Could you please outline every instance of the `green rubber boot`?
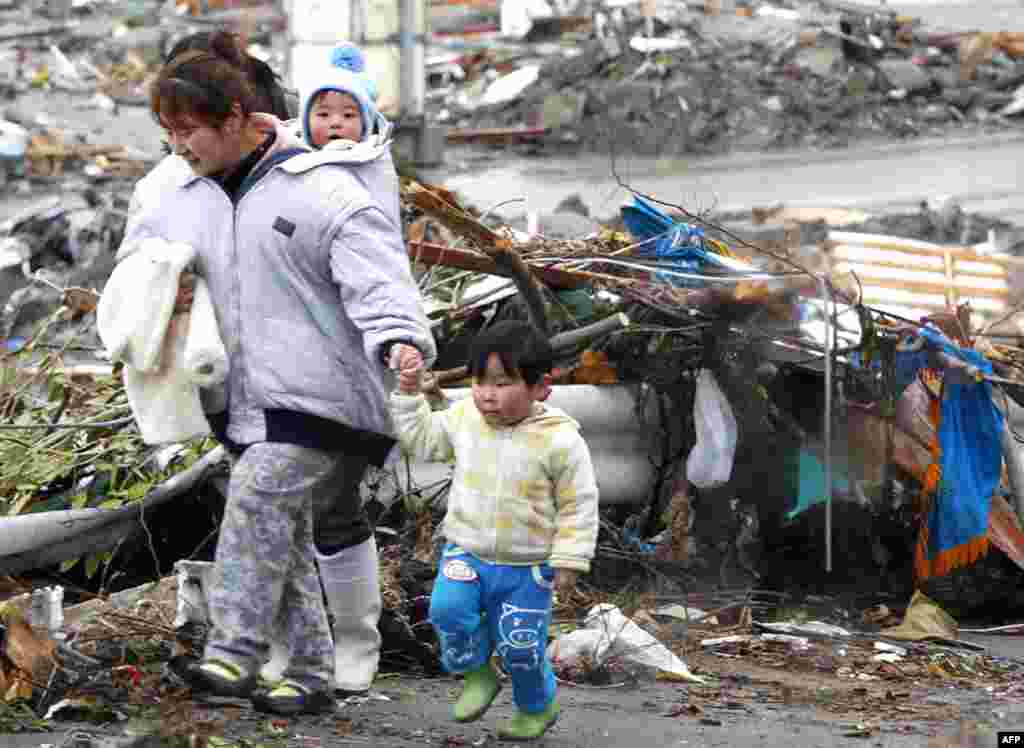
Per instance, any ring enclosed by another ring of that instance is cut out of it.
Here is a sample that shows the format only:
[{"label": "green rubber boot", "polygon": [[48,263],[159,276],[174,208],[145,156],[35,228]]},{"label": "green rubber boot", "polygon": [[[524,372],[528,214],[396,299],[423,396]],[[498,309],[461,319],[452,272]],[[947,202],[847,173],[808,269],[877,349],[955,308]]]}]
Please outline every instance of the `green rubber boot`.
[{"label": "green rubber boot", "polygon": [[530,714],[519,711],[510,719],[499,724],[497,732],[499,740],[508,741],[530,741],[541,737],[558,719],[560,708],[557,701],[553,701],[543,712]]},{"label": "green rubber boot", "polygon": [[465,674],[462,692],[452,708],[452,714],[455,721],[462,723],[474,721],[482,717],[492,703],[502,687],[497,675],[488,661],[484,666]]}]

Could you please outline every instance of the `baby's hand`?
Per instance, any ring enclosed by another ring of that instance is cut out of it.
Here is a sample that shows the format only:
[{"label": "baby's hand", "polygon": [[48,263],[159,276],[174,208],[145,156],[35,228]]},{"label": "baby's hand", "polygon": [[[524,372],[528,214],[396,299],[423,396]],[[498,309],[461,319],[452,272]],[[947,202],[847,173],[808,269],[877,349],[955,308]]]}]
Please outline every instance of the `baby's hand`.
[{"label": "baby's hand", "polygon": [[422,355],[416,347],[399,342],[391,347],[389,367],[398,372],[398,378],[399,390],[404,394],[419,394],[423,375],[424,363]]},{"label": "baby's hand", "polygon": [[179,287],[175,302],[174,313],[178,314],[190,312],[193,303],[196,280],[196,276],[188,272],[183,272],[180,277],[179,282]]},{"label": "baby's hand", "polygon": [[557,568],[555,571],[555,577],[554,581],[555,589],[559,602],[564,605],[570,603],[574,595],[578,578],[578,573],[576,570],[564,568]]}]

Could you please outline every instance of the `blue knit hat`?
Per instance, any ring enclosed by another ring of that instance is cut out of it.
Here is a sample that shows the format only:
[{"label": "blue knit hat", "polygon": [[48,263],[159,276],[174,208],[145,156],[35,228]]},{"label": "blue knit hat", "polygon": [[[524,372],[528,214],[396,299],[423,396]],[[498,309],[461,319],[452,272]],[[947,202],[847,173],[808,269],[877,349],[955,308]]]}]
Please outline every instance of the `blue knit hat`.
[{"label": "blue knit hat", "polygon": [[350,42],[345,41],[338,44],[331,50],[331,64],[336,67],[358,73],[365,83],[367,92],[371,101],[375,103],[378,97],[378,91],[376,83],[366,71],[366,61],[362,51],[358,46]]},{"label": "blue knit hat", "polygon": [[376,85],[365,73],[365,57],[357,46],[349,42],[341,42],[331,50],[330,66],[324,68],[318,82],[301,95],[301,119],[303,136],[308,144],[312,144],[310,125],[310,115],[313,103],[319,94],[329,91],[333,91],[347,94],[353,97],[359,106],[362,119],[362,138],[365,138],[372,128],[377,114],[375,103],[377,92]]}]

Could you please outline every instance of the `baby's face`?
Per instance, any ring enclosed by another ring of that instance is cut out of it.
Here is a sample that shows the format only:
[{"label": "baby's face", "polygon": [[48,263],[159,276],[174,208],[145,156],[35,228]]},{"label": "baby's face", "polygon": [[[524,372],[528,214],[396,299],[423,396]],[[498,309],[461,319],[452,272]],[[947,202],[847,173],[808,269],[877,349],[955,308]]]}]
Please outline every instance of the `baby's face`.
[{"label": "baby's face", "polygon": [[355,98],[348,94],[335,91],[328,91],[318,94],[310,110],[310,129],[312,144],[319,149],[334,140],[345,139],[357,142],[362,141],[363,127],[361,110]]}]

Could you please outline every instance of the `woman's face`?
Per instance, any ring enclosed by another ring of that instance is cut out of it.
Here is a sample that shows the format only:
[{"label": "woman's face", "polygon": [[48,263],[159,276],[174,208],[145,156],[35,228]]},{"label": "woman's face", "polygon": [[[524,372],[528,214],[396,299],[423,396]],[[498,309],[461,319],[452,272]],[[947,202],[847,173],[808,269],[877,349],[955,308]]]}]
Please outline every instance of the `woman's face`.
[{"label": "woman's face", "polygon": [[205,124],[192,115],[185,115],[172,122],[165,122],[164,127],[172,152],[186,160],[194,173],[200,176],[209,176],[218,174],[233,167],[241,160],[243,152],[240,123],[234,114],[220,128]]}]

